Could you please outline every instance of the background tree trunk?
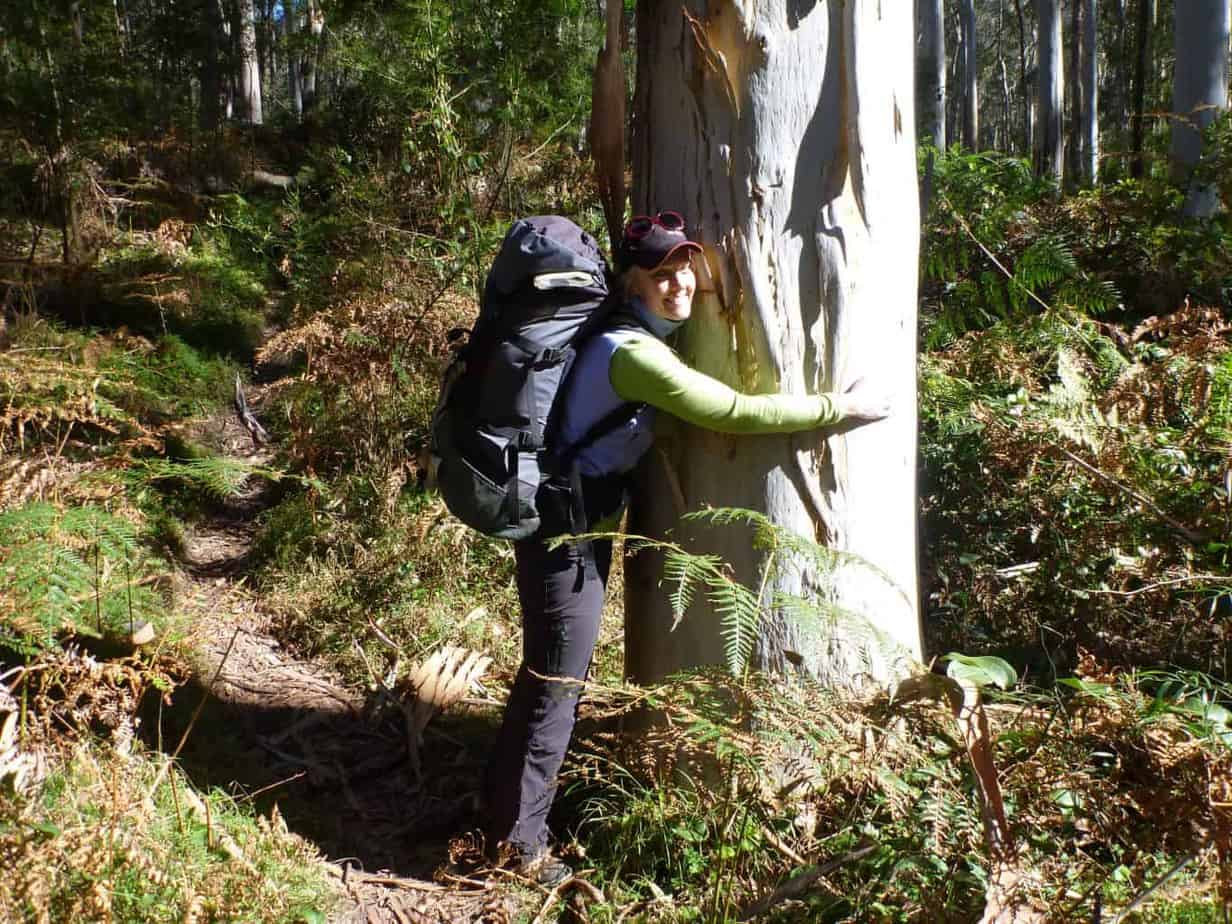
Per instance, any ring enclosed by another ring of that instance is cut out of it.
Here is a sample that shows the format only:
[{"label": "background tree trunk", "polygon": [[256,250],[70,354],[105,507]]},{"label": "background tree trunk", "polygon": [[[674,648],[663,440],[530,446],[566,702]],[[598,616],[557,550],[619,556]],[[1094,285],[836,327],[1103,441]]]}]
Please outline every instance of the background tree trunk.
[{"label": "background tree trunk", "polygon": [[626,197],[625,165],[626,81],[622,55],[624,12],[622,0],[607,0],[605,15],[605,43],[598,56],[592,78],[592,105],[588,136],[596,183],[603,209],[613,251],[620,241],[623,229]]},{"label": "background tree trunk", "polygon": [[1152,37],[1155,14],[1155,0],[1138,0],[1137,35],[1137,52],[1135,64],[1134,94],[1131,139],[1131,175],[1136,178],[1140,178],[1144,175],[1145,165],[1143,157],[1143,149],[1146,87],[1152,59]]},{"label": "background tree trunk", "polygon": [[1023,129],[1022,134],[1022,149],[1027,157],[1033,149],[1032,95],[1030,91],[1027,51],[1027,32],[1022,0],[1015,0],[1015,6],[1019,35],[1020,86],[1021,92]]},{"label": "background tree trunk", "polygon": [[1075,189],[1080,181],[1082,174],[1082,85],[1081,80],[1082,54],[1081,45],[1083,33],[1082,28],[1082,0],[1070,0],[1070,32],[1072,39],[1069,49],[1063,50],[1063,61],[1068,50],[1067,88],[1069,92],[1069,101],[1066,151],[1067,161],[1065,171],[1068,189]]},{"label": "background tree trunk", "polygon": [[1228,105],[1229,0],[1189,0],[1184,4],[1177,2],[1175,17],[1176,60],[1173,84],[1170,157],[1173,179],[1182,184],[1190,184],[1183,211],[1186,216],[1211,217],[1219,207],[1217,192],[1210,183],[1192,183],[1192,175],[1202,156],[1203,132]]},{"label": "background tree trunk", "polygon": [[978,38],[974,0],[961,0],[960,15],[962,34],[962,66],[963,86],[962,139],[964,148],[969,151],[977,151],[979,147],[979,101],[978,97],[979,71]]},{"label": "background tree trunk", "polygon": [[318,86],[318,53],[324,26],[324,15],[317,0],[307,0],[305,29],[307,40],[300,60],[301,94],[301,106],[304,113],[310,112],[315,104]]},{"label": "background tree trunk", "polygon": [[1062,66],[1062,19],[1060,13],[1060,0],[1037,0],[1038,28],[1038,97],[1039,115],[1038,122],[1037,173],[1051,174],[1061,181],[1064,167],[1064,139],[1063,124],[1064,82]]},{"label": "background tree trunk", "polygon": [[1082,0],[1084,11],[1081,56],[1082,65],[1080,70],[1081,82],[1082,123],[1081,137],[1082,147],[1081,174],[1084,181],[1092,185],[1098,183],[1100,154],[1099,111],[1098,0]]},{"label": "background tree trunk", "polygon": [[283,15],[281,21],[281,27],[288,82],[289,105],[297,121],[302,118],[303,110],[302,88],[299,70],[298,55],[293,46],[297,29],[296,22],[296,3],[292,0],[283,0]]},{"label": "background tree trunk", "polygon": [[[916,585],[915,334],[918,229],[912,76],[913,24],[910,6],[865,0],[783,7],[688,0],[683,16],[680,6],[644,0],[639,5],[638,89],[634,145],[634,212],[680,207],[705,246],[693,316],[677,347],[691,365],[749,392],[836,391],[864,375],[895,396],[892,418],[844,435],[734,437],[703,431],[666,419],[642,469],[629,524],[632,532],[660,536],[669,528],[693,550],[719,554],[745,583],[756,579],[762,559],[743,528],[678,525],[679,514],[709,505],[746,507],[766,512],[775,523],[870,561],[897,585],[860,566],[842,563],[829,575],[813,567],[775,576],[767,590],[820,595],[870,618],[875,631],[847,622],[814,636],[778,610],[764,621],[753,658],[759,667],[783,670],[795,665],[834,684],[896,675],[921,654]],[[674,633],[661,580],[661,562],[643,553],[626,566],[627,669],[633,678],[647,682],[686,666],[725,662],[717,616],[699,601]]]},{"label": "background tree trunk", "polygon": [[263,112],[261,92],[261,74],[257,50],[255,9],[253,0],[237,0],[238,16],[238,49],[237,60],[239,93],[241,104],[241,117],[251,124],[263,124]]},{"label": "background tree trunk", "polygon": [[921,35],[921,44],[917,82],[919,106],[921,115],[920,132],[923,139],[940,151],[946,148],[946,49],[944,23],[944,0],[919,0],[919,24]]},{"label": "background tree trunk", "polygon": [[1128,12],[1126,0],[1112,0],[1111,11],[1114,24],[1114,37],[1111,65],[1107,70],[1107,85],[1109,92],[1109,123],[1118,148],[1123,146],[1128,138],[1124,130],[1128,127],[1129,113],[1128,100],[1132,74],[1126,41]]},{"label": "background tree trunk", "polygon": [[199,124],[204,131],[211,132],[218,128],[223,117],[225,104],[225,75],[223,65],[225,42],[223,9],[219,0],[205,0],[203,7],[204,16],[202,26],[205,35],[200,75],[201,96],[199,115]]}]

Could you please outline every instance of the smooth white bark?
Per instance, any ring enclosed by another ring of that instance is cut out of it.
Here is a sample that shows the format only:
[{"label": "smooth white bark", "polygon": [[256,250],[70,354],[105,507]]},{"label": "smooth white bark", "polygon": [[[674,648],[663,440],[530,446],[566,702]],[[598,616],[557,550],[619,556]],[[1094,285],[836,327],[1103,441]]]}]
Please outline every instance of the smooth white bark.
[{"label": "smooth white bark", "polygon": [[946,146],[946,47],[944,27],[944,0],[919,0],[918,11],[921,40],[917,81],[921,137],[938,150],[944,150]]},{"label": "smooth white bark", "polygon": [[1037,0],[1038,38],[1038,124],[1037,171],[1042,174],[1050,174],[1061,180],[1064,167],[1064,139],[1063,122],[1064,100],[1064,81],[1062,65],[1062,18],[1060,14],[1060,0]]},{"label": "smooth white bark", "polygon": [[[916,587],[915,363],[918,227],[912,74],[914,34],[911,6],[866,0],[818,4],[689,1],[685,4],[641,3],[633,211],[676,208],[688,215],[705,247],[693,316],[677,346],[690,364],[747,392],[838,391],[863,376],[894,397],[892,418],[844,435],[730,437],[665,420],[642,474],[630,520],[630,531],[660,536],[670,529],[693,550],[717,553],[747,582],[755,580],[763,559],[742,529],[680,526],[679,513],[712,505],[754,508],[799,534],[861,557],[885,576],[849,563],[826,575],[813,568],[778,575],[768,589],[827,598],[862,616],[816,636],[781,612],[770,613],[757,644],[756,665],[779,671],[796,666],[835,684],[896,677],[921,650]],[[672,633],[659,562],[641,555],[626,566],[628,671],[636,680],[651,681],[681,667],[724,662],[717,616],[700,602]]]},{"label": "smooth white bark", "polygon": [[[1229,0],[1177,0],[1175,17],[1176,63],[1173,84],[1173,111],[1170,156],[1174,179],[1187,184],[1202,155],[1203,132],[1228,105]],[[1209,217],[1219,208],[1217,191],[1209,184],[1191,183],[1184,208],[1185,215]]]},{"label": "smooth white bark", "polygon": [[1082,149],[1082,179],[1093,185],[1098,182],[1100,150],[1099,123],[1098,116],[1099,96],[1098,13],[1098,0],[1083,0],[1083,28],[1081,54],[1081,91],[1082,125],[1081,137]]},{"label": "smooth white bark", "polygon": [[255,11],[253,0],[237,0],[239,24],[239,36],[237,61],[239,94],[241,103],[242,117],[251,124],[263,124],[263,115],[261,89],[261,74],[257,52]]}]

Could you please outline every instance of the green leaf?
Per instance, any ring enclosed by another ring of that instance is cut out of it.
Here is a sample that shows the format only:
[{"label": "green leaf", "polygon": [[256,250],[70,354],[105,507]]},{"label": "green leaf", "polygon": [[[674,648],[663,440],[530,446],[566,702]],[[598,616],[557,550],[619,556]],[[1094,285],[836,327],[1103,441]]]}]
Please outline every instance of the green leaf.
[{"label": "green leaf", "polygon": [[993,656],[969,656],[951,652],[942,659],[948,662],[947,675],[957,681],[968,681],[981,688],[990,684],[1007,690],[1018,682],[1018,676],[1014,668],[1003,659]]}]

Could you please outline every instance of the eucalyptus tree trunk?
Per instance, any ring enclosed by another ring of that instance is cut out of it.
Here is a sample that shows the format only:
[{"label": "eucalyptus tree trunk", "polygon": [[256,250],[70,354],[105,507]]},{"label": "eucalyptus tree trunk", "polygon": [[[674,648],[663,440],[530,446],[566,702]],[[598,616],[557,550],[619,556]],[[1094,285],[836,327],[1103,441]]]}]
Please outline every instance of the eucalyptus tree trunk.
[{"label": "eucalyptus tree trunk", "polygon": [[301,89],[301,104],[303,113],[311,111],[316,101],[318,85],[318,53],[324,26],[324,15],[321,9],[319,0],[306,0],[305,32],[308,38],[300,62],[299,70]]},{"label": "eucalyptus tree trunk", "polygon": [[199,124],[204,131],[213,131],[218,128],[225,113],[226,77],[223,63],[225,55],[226,37],[224,30],[225,19],[220,0],[206,0],[202,5],[203,13],[202,27],[205,34],[204,49],[201,62],[199,79],[201,90],[199,114]]},{"label": "eucalyptus tree trunk", "polygon": [[920,130],[922,137],[940,151],[946,148],[946,49],[944,23],[944,0],[919,0],[918,7],[919,27],[921,35],[919,66],[917,75],[918,103],[921,115]]},{"label": "eucalyptus tree trunk", "polygon": [[1050,174],[1061,181],[1064,167],[1064,134],[1063,130],[1064,82],[1062,63],[1062,19],[1060,13],[1060,0],[1036,0],[1038,27],[1038,142],[1036,150],[1036,168],[1039,175]]},{"label": "eucalyptus tree trunk", "polygon": [[1152,36],[1155,17],[1155,0],[1138,0],[1137,15],[1137,51],[1135,64],[1134,94],[1131,139],[1131,175],[1136,178],[1142,178],[1145,170],[1143,151],[1146,87],[1152,59]]},{"label": "eucalyptus tree trunk", "polygon": [[263,124],[261,86],[261,73],[257,52],[255,8],[253,0],[237,0],[238,22],[238,39],[236,60],[240,101],[241,117],[251,124]]},{"label": "eucalyptus tree trunk", "polygon": [[1111,0],[1111,12],[1114,23],[1112,65],[1108,70],[1108,87],[1110,95],[1110,123],[1113,127],[1114,136],[1123,140],[1126,136],[1122,133],[1128,125],[1129,108],[1128,103],[1131,70],[1126,39],[1128,11],[1125,0]]},{"label": "eucalyptus tree trunk", "polygon": [[1070,29],[1072,44],[1069,50],[1068,72],[1066,82],[1070,92],[1068,130],[1066,145],[1067,164],[1065,170],[1068,188],[1075,189],[1082,175],[1081,161],[1082,157],[1082,86],[1081,81],[1082,53],[1081,48],[1082,34],[1082,0],[1071,0],[1070,12],[1071,16]]},{"label": "eucalyptus tree trunk", "polygon": [[[666,417],[643,467],[630,516],[630,532],[673,539],[728,561],[737,579],[757,588],[765,553],[752,547],[747,529],[680,524],[679,515],[711,505],[759,509],[784,528],[844,553],[827,572],[807,563],[769,575],[762,600],[781,592],[824,599],[862,616],[816,632],[772,606],[756,638],[754,665],[769,670],[800,669],[835,684],[896,677],[921,655],[916,585],[915,360],[918,230],[912,72],[914,30],[911,5],[864,0],[807,4],[690,0],[681,5],[644,0],[639,5],[633,206],[639,214],[672,207],[686,212],[702,245],[693,314],[676,345],[689,364],[749,393],[840,391],[862,376],[894,396],[892,417],[845,434],[816,431],[787,436],[736,437],[700,430]],[[627,670],[634,679],[648,682],[683,667],[724,663],[725,647],[716,613],[699,600],[673,633],[659,560],[641,553],[626,565]]]},{"label": "eucalyptus tree trunk", "polygon": [[978,40],[974,0],[962,0],[960,5],[963,92],[962,127],[962,143],[965,150],[974,151],[979,150],[979,106],[978,93],[979,79]]},{"label": "eucalyptus tree trunk", "polygon": [[996,55],[1002,100],[1001,123],[999,144],[994,140],[994,148],[1009,153],[1013,153],[1014,141],[1012,127],[1011,98],[1008,71],[1005,56],[1005,0],[998,0],[996,47]]},{"label": "eucalyptus tree trunk", "polygon": [[1083,0],[1083,22],[1080,77],[1081,95],[1081,176],[1084,181],[1093,185],[1098,183],[1099,175],[1100,145],[1098,108],[1099,102],[1098,7],[1098,0]]},{"label": "eucalyptus tree trunk", "polygon": [[296,0],[283,0],[283,15],[280,26],[282,35],[283,55],[286,64],[290,107],[297,121],[302,117],[303,111],[302,87],[300,77],[298,56],[293,47],[296,30]]},{"label": "eucalyptus tree trunk", "polygon": [[1219,201],[1215,188],[1209,183],[1193,182],[1193,173],[1202,156],[1203,132],[1228,105],[1229,0],[1189,0],[1177,3],[1175,18],[1176,62],[1174,75],[1170,159],[1174,181],[1189,185],[1183,212],[1189,217],[1210,217],[1218,210]]},{"label": "eucalyptus tree trunk", "polygon": [[1032,105],[1028,73],[1027,48],[1027,32],[1022,0],[1014,0],[1018,26],[1019,41],[1020,87],[1021,91],[1023,128],[1022,139],[1022,149],[1028,156],[1033,149],[1033,132]]}]

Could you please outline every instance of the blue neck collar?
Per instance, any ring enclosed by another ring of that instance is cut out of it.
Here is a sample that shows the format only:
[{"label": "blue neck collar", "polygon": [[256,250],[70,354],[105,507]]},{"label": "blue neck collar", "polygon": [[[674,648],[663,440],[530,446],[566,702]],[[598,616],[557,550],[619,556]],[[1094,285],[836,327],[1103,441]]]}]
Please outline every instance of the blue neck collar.
[{"label": "blue neck collar", "polygon": [[626,304],[626,308],[638,319],[640,323],[660,340],[664,340],[684,323],[682,320],[676,320],[668,319],[656,314],[649,309],[639,297],[631,297]]}]

